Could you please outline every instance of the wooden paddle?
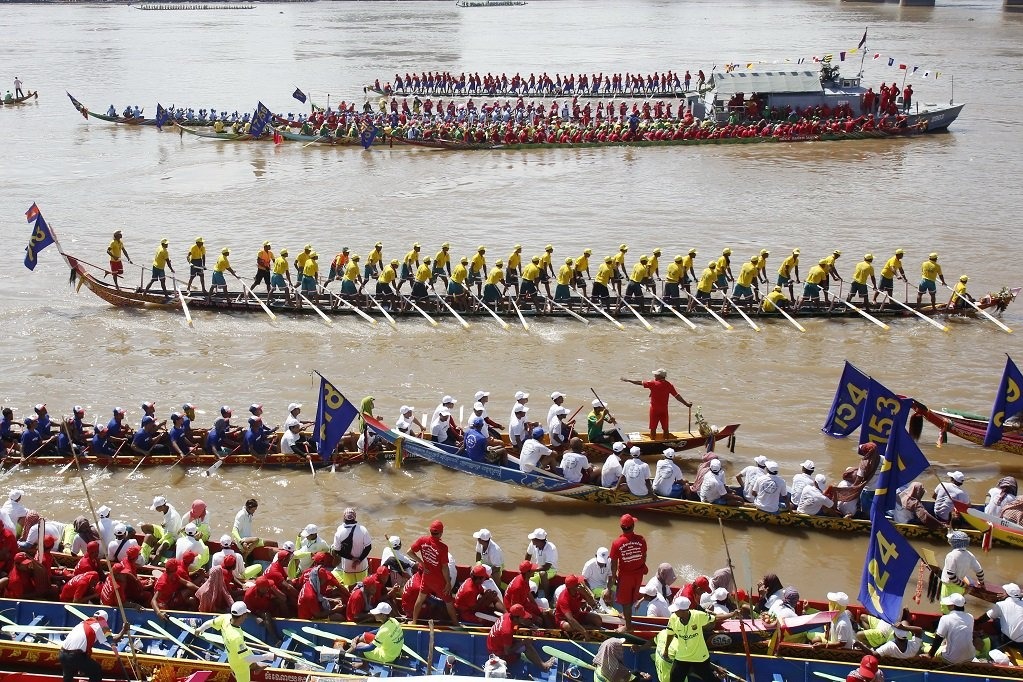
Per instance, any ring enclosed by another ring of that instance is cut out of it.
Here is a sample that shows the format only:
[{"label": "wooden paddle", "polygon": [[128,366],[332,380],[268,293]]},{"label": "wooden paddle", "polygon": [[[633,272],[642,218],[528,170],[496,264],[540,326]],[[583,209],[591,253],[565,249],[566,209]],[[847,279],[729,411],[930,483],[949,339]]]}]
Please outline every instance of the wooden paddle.
[{"label": "wooden paddle", "polygon": [[376,325],[377,321],[360,309],[347,301],[339,295],[331,291],[324,285],[319,285],[317,282],[318,289],[322,292],[327,293],[329,297],[332,297],[347,308],[357,313],[361,317],[371,324]]},{"label": "wooden paddle", "polygon": [[850,302],[838,296],[836,296],[825,289],[820,289],[825,296],[831,298],[833,302],[836,300],[865,318],[883,329],[887,330],[891,327],[885,323],[864,311]]},{"label": "wooden paddle", "polygon": [[651,292],[652,297],[656,300],[661,303],[663,307],[669,310],[677,317],[689,326],[692,330],[696,330],[696,325],[683,315],[674,307],[667,304],[664,300],[655,293]]},{"label": "wooden paddle", "polygon": [[300,298],[312,308],[328,326],[333,327],[333,323],[328,316],[305,295],[297,286],[294,290]]},{"label": "wooden paddle", "polygon": [[686,293],[690,300],[696,303],[707,312],[727,330],[731,330],[733,326],[716,313],[708,306],[703,303],[698,297],[691,294],[687,291]]},{"label": "wooden paddle", "polygon": [[590,299],[585,296],[580,294],[581,299],[599,312],[620,330],[624,330],[626,328],[619,321],[615,319],[605,310]]},{"label": "wooden paddle", "polygon": [[941,330],[946,332],[950,331],[950,327],[947,325],[943,325],[931,317],[924,315],[918,310],[891,296],[886,292],[875,287],[871,287],[875,292],[880,293],[890,301],[911,312],[917,316]]},{"label": "wooden paddle", "polygon": [[649,332],[653,330],[653,328],[633,306],[627,301],[622,298],[621,301]]},{"label": "wooden paddle", "polygon": [[510,300],[515,311],[522,326],[525,331],[529,331],[529,326],[526,322],[516,301],[514,297],[509,297],[509,301]]},{"label": "wooden paddle", "polygon": [[730,302],[737,312],[738,312],[754,331],[760,332],[761,328],[756,324],[752,320],[739,305],[735,302],[733,298],[726,293],[724,293],[724,298]]},{"label": "wooden paddle", "polygon": [[435,289],[431,289],[432,292],[445,307],[456,319],[464,328],[468,329],[469,325],[453,307],[447,302],[443,296],[438,293]]},{"label": "wooden paddle", "polygon": [[[396,327],[396,323],[392,316],[390,315],[374,297],[366,293],[367,298],[375,305],[392,327]],[[354,309],[359,312],[361,312],[356,306],[350,306]]]},{"label": "wooden paddle", "polygon": [[473,663],[466,659],[459,656],[446,648],[438,646],[436,649],[437,651],[451,659],[461,663],[481,673],[485,672],[483,668]]},{"label": "wooden paddle", "polygon": [[553,306],[567,313],[578,320],[588,325],[590,324],[589,320],[576,313],[566,306],[557,301],[552,298],[548,298],[547,301]]},{"label": "wooden paddle", "polygon": [[470,289],[466,288],[466,290],[472,298],[498,322],[504,330],[510,329],[510,325],[502,319],[500,317],[497,313],[488,306],[479,298],[472,293]]},{"label": "wooden paddle", "polygon": [[193,327],[193,321],[182,290],[177,283],[176,277],[172,275],[172,281],[178,296],[179,301],[187,323],[189,327]]},{"label": "wooden paddle", "polygon": [[807,330],[798,322],[786,311],[778,305],[772,304],[777,311],[788,321],[794,326],[801,332],[805,332]]},{"label": "wooden paddle", "polygon": [[398,294],[399,297],[410,305],[414,309],[418,312],[434,327],[438,326],[438,323],[432,317],[413,301],[409,298],[401,294]]},{"label": "wooden paddle", "polygon": [[555,648],[551,646],[546,645],[541,648],[544,653],[557,659],[583,669],[594,671],[597,668],[592,664],[584,660]]},{"label": "wooden paddle", "polygon": [[252,297],[256,301],[271,320],[276,322],[276,316],[270,309],[248,286],[238,275],[231,273],[238,281],[247,295]]},{"label": "wooden paddle", "polygon": [[[1013,330],[978,306],[978,305],[968,298],[964,296],[958,297],[965,301],[981,315],[985,317],[994,323],[1007,333],[1013,333]],[[946,284],[943,285],[955,294],[954,289]]]}]

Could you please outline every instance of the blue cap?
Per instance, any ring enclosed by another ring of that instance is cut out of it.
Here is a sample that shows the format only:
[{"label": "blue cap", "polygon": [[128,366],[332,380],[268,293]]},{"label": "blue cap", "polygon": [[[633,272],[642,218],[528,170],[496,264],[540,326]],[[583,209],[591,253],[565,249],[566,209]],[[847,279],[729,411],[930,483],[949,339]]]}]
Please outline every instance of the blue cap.
[{"label": "blue cap", "polygon": [[154,422],[154,418],[150,415],[146,415],[141,419],[141,423],[144,427],[146,425]]},{"label": "blue cap", "polygon": [[532,430],[532,434],[533,438],[538,439],[542,438],[544,436],[545,432],[543,428],[538,426]]},{"label": "blue cap", "polygon": [[471,426],[476,427],[480,427],[484,425],[484,419],[478,416],[471,419]]}]

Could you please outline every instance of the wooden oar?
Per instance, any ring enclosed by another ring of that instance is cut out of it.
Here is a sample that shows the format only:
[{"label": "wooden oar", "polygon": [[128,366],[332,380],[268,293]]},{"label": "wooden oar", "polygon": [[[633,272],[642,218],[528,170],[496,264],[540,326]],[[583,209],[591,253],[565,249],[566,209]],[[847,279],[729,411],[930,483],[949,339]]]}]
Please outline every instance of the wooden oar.
[{"label": "wooden oar", "polygon": [[[67,426],[67,420],[63,415],[61,418],[61,427],[67,437],[69,445],[73,452],[76,445],[72,440],[71,435]],[[71,460],[58,471],[58,475],[62,475],[73,465],[77,465],[78,461],[77,457],[72,456]]]},{"label": "wooden oar", "polygon": [[589,325],[590,321],[580,315],[576,313],[566,306],[560,303],[552,298],[547,299],[553,306],[567,313],[585,324]]},{"label": "wooden oar", "polygon": [[310,142],[306,143],[302,148],[304,149],[312,145],[317,143],[321,140],[326,136],[317,136],[315,139]]},{"label": "wooden oar", "polygon": [[[397,326],[395,321],[392,317],[373,296],[366,294],[367,298],[374,304],[393,328]],[[363,312],[353,305],[349,304],[355,310],[365,315]],[[375,320],[373,322],[375,325]],[[366,315],[367,319],[368,315]]]},{"label": "wooden oar", "polygon": [[541,650],[548,655],[574,666],[588,670],[596,670],[594,665],[584,660],[550,646],[544,645]]},{"label": "wooden oar", "polygon": [[418,312],[434,327],[438,326],[438,323],[425,311],[413,301],[409,298],[403,295],[398,294],[402,300],[406,301],[413,308]]},{"label": "wooden oar", "polygon": [[240,277],[232,273],[248,296],[252,296],[271,320],[276,321],[276,316],[270,309],[245,283]]},{"label": "wooden oar", "polygon": [[652,331],[654,329],[633,306],[627,301],[622,298],[621,301],[633,314],[648,331]]},{"label": "wooden oar", "polygon": [[434,289],[430,289],[445,307],[456,319],[464,328],[468,329],[469,325],[449,303],[445,299],[445,298]]},{"label": "wooden oar", "polygon": [[875,292],[880,293],[890,301],[909,311],[939,329],[946,332],[950,331],[950,327],[947,325],[943,325],[933,318],[923,314],[918,310],[901,301],[891,296],[886,292],[875,287],[871,287]]},{"label": "wooden oar", "polygon": [[436,649],[437,651],[451,659],[461,663],[481,673],[485,672],[483,668],[473,663],[466,659],[459,656],[446,648],[438,646]]},{"label": "wooden oar", "polygon": [[130,479],[138,470],[149,455],[147,454],[142,456],[139,461],[131,472],[128,477]]},{"label": "wooden oar", "polygon": [[888,330],[890,326],[864,311],[850,302],[823,289],[822,292],[833,300],[837,300],[860,315],[883,329]]},{"label": "wooden oar", "polygon": [[526,322],[516,301],[514,297],[509,297],[509,298],[521,324],[524,330],[529,331],[529,326]]},{"label": "wooden oar", "polygon": [[19,460],[12,468],[3,474],[2,478],[6,478],[18,470],[22,464],[47,447],[53,441],[54,437],[51,437],[42,443],[38,448],[28,455]]},{"label": "wooden oar", "polygon": [[220,468],[223,464],[224,458],[217,456],[217,461],[200,474],[203,477],[207,477]]},{"label": "wooden oar", "polygon": [[[1013,330],[978,306],[978,305],[968,298],[964,296],[960,296],[961,299],[964,300],[979,313],[994,323],[1007,333],[1013,333]],[[946,284],[944,286],[954,293],[954,289]]]},{"label": "wooden oar", "polygon": [[664,308],[668,309],[677,317],[685,323],[692,329],[696,330],[696,325],[683,315],[674,307],[669,305],[660,297],[655,293],[651,292],[652,297],[656,300],[661,303]]},{"label": "wooden oar", "polygon": [[700,299],[687,291],[686,293],[689,298],[703,308],[707,312],[727,330],[731,330],[733,326],[725,320],[708,306],[703,303]]},{"label": "wooden oar", "polygon": [[599,312],[620,330],[624,330],[626,328],[622,324],[608,313],[605,310],[590,299],[585,296],[580,294],[581,299]]},{"label": "wooden oar", "polygon": [[376,320],[357,307],[347,301],[339,295],[330,290],[324,285],[317,284],[319,290],[328,294],[328,296],[334,298],[348,309],[352,310],[369,323],[374,325],[378,323]]},{"label": "wooden oar", "polygon": [[311,307],[321,318],[327,325],[333,327],[333,323],[327,315],[317,306],[296,286],[295,291],[301,299]]},{"label": "wooden oar", "polygon": [[473,299],[485,310],[501,325],[504,330],[510,329],[510,325],[502,319],[500,317],[497,313],[484,303],[480,298],[475,296],[467,287],[466,290]]},{"label": "wooden oar", "polygon": [[775,309],[788,321],[793,325],[801,332],[805,332],[807,330],[798,322],[787,312],[783,308],[776,304],[771,303]]},{"label": "wooden oar", "polygon": [[723,294],[726,300],[728,300],[735,309],[755,332],[760,332],[761,328],[755,323],[752,320],[734,300],[733,298],[726,294]]}]

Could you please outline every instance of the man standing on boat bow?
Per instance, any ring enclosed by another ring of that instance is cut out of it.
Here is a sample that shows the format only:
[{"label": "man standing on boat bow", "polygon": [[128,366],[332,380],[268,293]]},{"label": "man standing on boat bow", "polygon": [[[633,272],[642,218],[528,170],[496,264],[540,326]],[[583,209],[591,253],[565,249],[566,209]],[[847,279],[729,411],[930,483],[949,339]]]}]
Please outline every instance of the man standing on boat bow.
[{"label": "man standing on boat bow", "polygon": [[652,372],[654,379],[647,381],[633,380],[622,377],[622,381],[647,388],[650,392],[649,430],[651,440],[655,440],[658,423],[660,423],[665,439],[669,438],[669,426],[668,397],[673,396],[677,400],[688,407],[692,407],[692,403],[685,400],[667,379],[667,369],[659,368]]}]

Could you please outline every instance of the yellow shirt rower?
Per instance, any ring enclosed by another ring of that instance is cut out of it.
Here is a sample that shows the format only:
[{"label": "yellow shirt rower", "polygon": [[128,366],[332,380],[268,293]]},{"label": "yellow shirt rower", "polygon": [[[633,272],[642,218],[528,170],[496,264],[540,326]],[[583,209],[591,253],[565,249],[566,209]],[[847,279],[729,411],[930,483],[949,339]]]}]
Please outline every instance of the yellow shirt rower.
[{"label": "yellow shirt rower", "polygon": [[574,262],[572,258],[566,258],[564,264],[560,267],[556,277],[556,286],[554,295],[554,299],[559,301],[571,299],[571,285],[575,276]]},{"label": "yellow shirt rower", "polygon": [[[486,278],[486,284],[483,290],[483,299],[485,303],[499,302],[503,292],[498,290],[498,285],[503,284],[505,276],[504,268],[503,267],[504,263],[502,259],[498,259],[490,270]],[[505,292],[508,287],[504,287]]]},{"label": "yellow shirt rower", "polygon": [[853,297],[857,295],[862,296],[864,306],[868,308],[868,295],[867,282],[869,278],[871,286],[876,289],[876,283],[873,265],[872,264],[873,258],[872,254],[867,253],[854,269],[850,291],[846,301],[851,302]]},{"label": "yellow shirt rower", "polygon": [[359,263],[360,257],[354,254],[345,268],[342,279],[341,290],[342,294],[356,294],[361,287],[357,285],[362,284],[359,272]]},{"label": "yellow shirt rower", "polygon": [[469,261],[467,257],[461,257],[459,265],[455,266],[450,279],[447,290],[448,294],[454,296],[461,296],[465,294],[465,289],[468,276],[468,266]]},{"label": "yellow shirt rower", "polygon": [[432,258],[426,257],[416,271],[414,277],[414,281],[412,293],[413,297],[424,299],[429,297],[429,291],[427,285],[432,279]]},{"label": "yellow shirt rower", "polygon": [[754,297],[752,285],[757,276],[759,261],[759,256],[752,256],[749,262],[744,263],[741,267],[734,286],[732,296],[735,298],[747,298]]},{"label": "yellow shirt rower", "polygon": [[776,285],[765,297],[762,303],[762,310],[765,312],[774,312],[779,308],[784,308],[790,306],[790,300],[783,294],[781,286]]},{"label": "yellow shirt rower", "polygon": [[312,248],[311,244],[305,244],[303,251],[295,258],[294,265],[297,271],[297,275],[301,278],[304,273],[304,269],[306,264],[309,259],[312,252]]},{"label": "yellow shirt rower", "polygon": [[609,256],[604,259],[603,263],[599,266],[596,274],[594,278],[593,297],[597,299],[602,299],[606,300],[609,296],[609,285],[612,279],[614,272],[614,259]]},{"label": "yellow shirt rower", "polygon": [[921,303],[922,297],[925,292],[929,292],[931,300],[931,305],[935,306],[936,284],[936,280],[940,280],[943,286],[947,286],[943,276],[941,267],[938,263],[938,253],[930,253],[928,260],[921,263],[921,273],[922,277],[918,289],[917,306]]},{"label": "yellow shirt rower", "polygon": [[366,281],[378,275],[381,269],[383,263],[382,242],[377,242],[372,250],[367,257],[367,261],[364,267],[364,277]]},{"label": "yellow shirt rower", "polygon": [[828,274],[826,269],[827,263],[826,259],[821,259],[818,263],[809,270],[804,282],[803,297],[808,298],[814,301],[819,301],[820,297],[821,285],[827,278]]}]

